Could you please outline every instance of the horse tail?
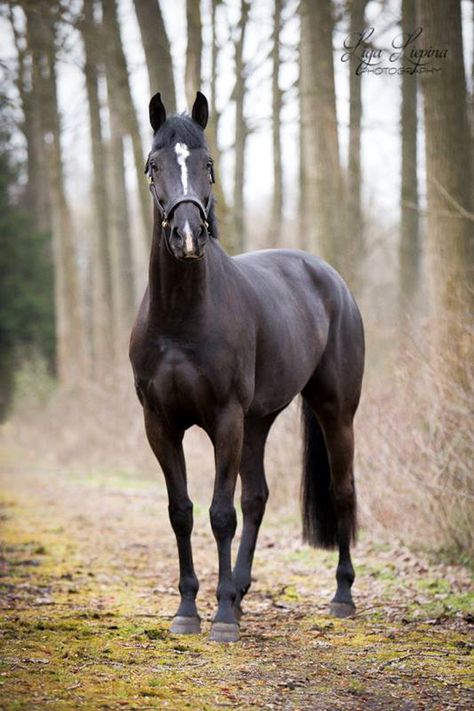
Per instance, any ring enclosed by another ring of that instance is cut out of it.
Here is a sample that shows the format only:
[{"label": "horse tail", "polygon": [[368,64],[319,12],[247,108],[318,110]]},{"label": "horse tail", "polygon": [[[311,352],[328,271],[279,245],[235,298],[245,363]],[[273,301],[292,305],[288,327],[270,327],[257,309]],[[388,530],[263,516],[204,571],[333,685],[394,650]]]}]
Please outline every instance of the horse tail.
[{"label": "horse tail", "polygon": [[327,450],[322,429],[314,413],[303,398],[302,411],[303,437],[303,469],[301,485],[301,502],[303,529],[303,540],[313,546],[328,549],[334,548],[337,544],[337,520],[331,493],[331,474]]}]

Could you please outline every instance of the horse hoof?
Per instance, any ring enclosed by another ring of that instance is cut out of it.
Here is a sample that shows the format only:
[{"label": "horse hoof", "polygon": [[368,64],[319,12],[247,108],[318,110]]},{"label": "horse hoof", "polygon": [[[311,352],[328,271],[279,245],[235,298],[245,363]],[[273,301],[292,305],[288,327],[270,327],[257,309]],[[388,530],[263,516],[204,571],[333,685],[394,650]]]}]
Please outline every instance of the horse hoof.
[{"label": "horse hoof", "polygon": [[334,602],[334,601],[330,603],[330,614],[338,618],[345,618],[354,616],[356,609],[354,603]]},{"label": "horse hoof", "polygon": [[239,623],[244,613],[240,605],[234,605],[233,610],[234,610],[234,614],[237,621]]},{"label": "horse hoof", "polygon": [[240,638],[239,625],[235,623],[213,622],[211,629],[209,639],[216,642],[223,643],[230,643],[239,641]]},{"label": "horse hoof", "polygon": [[171,634],[199,634],[201,631],[201,622],[199,617],[174,616],[170,629]]}]

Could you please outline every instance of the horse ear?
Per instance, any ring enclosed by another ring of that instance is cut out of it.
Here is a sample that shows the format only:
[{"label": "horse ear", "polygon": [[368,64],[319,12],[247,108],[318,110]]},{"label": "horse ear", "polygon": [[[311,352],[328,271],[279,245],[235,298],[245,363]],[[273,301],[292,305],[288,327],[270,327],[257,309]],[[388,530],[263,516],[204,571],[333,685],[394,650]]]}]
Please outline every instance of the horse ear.
[{"label": "horse ear", "polygon": [[209,115],[208,103],[206,97],[199,91],[197,91],[195,101],[192,110],[192,119],[201,126],[202,129],[204,130],[207,124]]},{"label": "horse ear", "polygon": [[151,98],[149,106],[149,112],[150,122],[154,132],[156,132],[166,120],[166,110],[162,102],[160,93],[158,92]]}]

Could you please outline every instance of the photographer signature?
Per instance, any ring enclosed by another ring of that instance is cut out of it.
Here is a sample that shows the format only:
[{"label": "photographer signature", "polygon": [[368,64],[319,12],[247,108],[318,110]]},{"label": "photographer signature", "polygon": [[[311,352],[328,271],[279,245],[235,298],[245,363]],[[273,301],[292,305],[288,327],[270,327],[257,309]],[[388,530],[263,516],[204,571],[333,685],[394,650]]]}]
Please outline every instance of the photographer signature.
[{"label": "photographer signature", "polygon": [[[420,48],[413,45],[423,33],[423,28],[419,27],[409,33],[400,33],[392,39],[390,50],[367,46],[376,29],[372,27],[361,32],[348,34],[343,43],[345,51],[341,57],[341,62],[347,62],[353,57],[359,62],[355,74],[360,75],[364,73],[385,74],[399,74],[406,73],[413,74],[427,72],[436,72],[441,70],[441,66],[435,66],[433,60],[447,59],[448,49],[442,49],[430,47],[426,48]],[[394,65],[401,62],[399,66]]]}]

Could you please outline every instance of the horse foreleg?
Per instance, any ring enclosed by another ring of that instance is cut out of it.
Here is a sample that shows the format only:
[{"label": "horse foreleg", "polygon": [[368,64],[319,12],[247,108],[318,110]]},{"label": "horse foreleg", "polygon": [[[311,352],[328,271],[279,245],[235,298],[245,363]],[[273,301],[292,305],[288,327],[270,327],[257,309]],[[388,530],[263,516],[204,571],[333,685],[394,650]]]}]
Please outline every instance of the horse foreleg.
[{"label": "horse foreleg", "polygon": [[233,577],[236,588],[236,594],[235,607],[236,615],[239,619],[242,613],[240,604],[251,585],[251,569],[259,530],[263,517],[269,493],[265,477],[264,466],[264,452],[267,436],[274,417],[269,419],[253,421],[246,419],[240,472],[242,487],[241,505],[243,516],[243,529],[236,563],[233,573]]},{"label": "horse foreleg", "polygon": [[243,435],[243,414],[239,407],[228,409],[220,415],[212,438],[215,450],[216,473],[213,496],[210,511],[211,526],[216,540],[218,553],[218,582],[217,591],[218,609],[212,625],[210,639],[221,642],[233,642],[239,640],[239,628],[234,609],[236,589],[232,576],[231,563],[231,547],[236,528],[236,513],[233,501],[237,476],[241,459]]},{"label": "horse foreleg", "polygon": [[178,550],[180,575],[179,588],[181,599],[180,604],[171,626],[171,632],[179,634],[191,634],[200,632],[200,620],[197,610],[195,601],[199,585],[194,569],[191,542],[191,536],[193,525],[193,505],[188,496],[184,455],[182,446],[183,432],[170,432],[163,427],[159,419],[149,410],[145,407],[145,428],[150,445],[157,458],[164,473],[169,499],[169,513],[170,521],[176,537]]}]

